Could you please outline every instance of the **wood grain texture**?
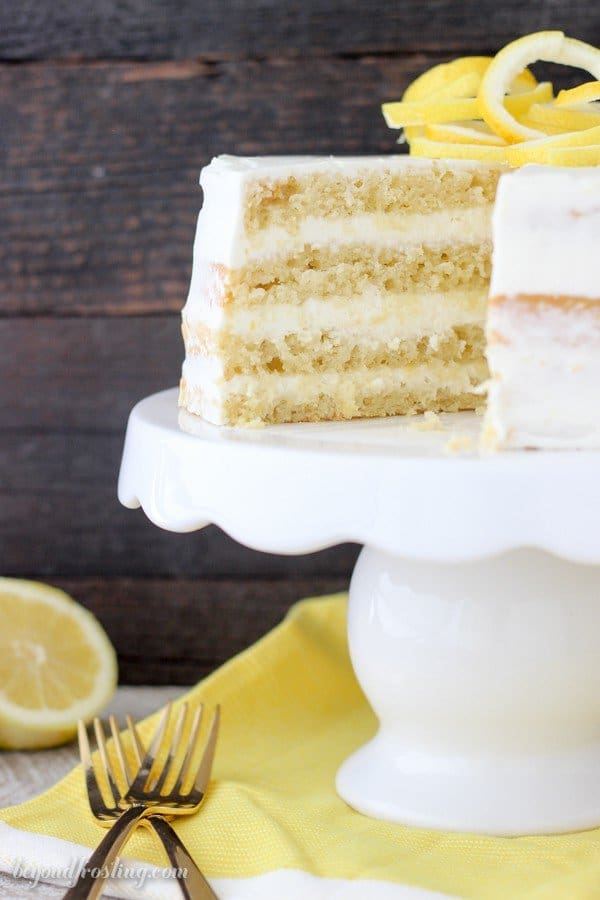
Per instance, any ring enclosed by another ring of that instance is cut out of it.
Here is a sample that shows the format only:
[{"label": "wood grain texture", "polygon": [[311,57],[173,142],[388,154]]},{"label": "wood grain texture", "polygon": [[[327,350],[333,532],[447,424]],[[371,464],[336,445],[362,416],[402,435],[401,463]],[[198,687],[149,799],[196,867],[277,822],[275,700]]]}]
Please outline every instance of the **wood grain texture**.
[{"label": "wood grain texture", "polygon": [[107,577],[118,575],[212,577],[228,575],[247,578],[288,575],[292,577],[327,576],[348,577],[357,554],[356,546],[347,545],[304,556],[286,557],[254,552],[241,546],[214,527],[190,534],[174,534],[154,527],[141,511],[124,509],[117,500],[116,489],[122,442],[122,435],[108,436],[92,431],[88,433],[41,433],[3,432],[0,436],[0,557],[3,574],[26,576],[80,575],[102,573]]},{"label": "wood grain texture", "polygon": [[201,582],[186,579],[106,578],[58,578],[51,581],[78,599],[99,618],[116,647],[120,665],[120,682],[127,684],[192,684],[258,639],[280,622],[292,604],[303,598],[347,590],[347,580],[338,576],[314,577],[308,578],[255,579],[248,581],[207,579]]},{"label": "wood grain texture", "polygon": [[76,0],[22,0],[17,4],[5,0],[0,7],[0,59],[15,60],[58,58],[128,58],[147,59],[204,57],[214,59],[268,55],[398,53],[445,50],[476,52],[495,49],[524,32],[556,27],[582,39],[593,40],[600,28],[597,3],[581,0],[566,4],[560,0],[507,0],[503,3],[447,0],[390,2],[386,0],[309,0],[286,2],[279,0],[160,0]]},{"label": "wood grain texture", "polygon": [[398,96],[407,82],[427,64],[422,56],[408,59],[329,60],[224,63],[211,67],[170,62],[166,78],[163,65],[40,65],[4,67],[0,81],[0,97],[4,98],[0,184],[4,212],[0,220],[0,290],[2,314],[130,314],[178,312],[184,303],[190,275],[195,222],[201,202],[198,170],[218,153],[359,153],[396,152],[396,135],[386,128],[378,107],[384,99]]},{"label": "wood grain texture", "polygon": [[178,313],[163,317],[130,317],[122,319],[103,317],[78,318],[22,317],[0,319],[0,416],[4,429],[62,433],[74,431],[87,433],[123,435],[129,411],[134,403],[148,394],[177,384],[183,355]]}]

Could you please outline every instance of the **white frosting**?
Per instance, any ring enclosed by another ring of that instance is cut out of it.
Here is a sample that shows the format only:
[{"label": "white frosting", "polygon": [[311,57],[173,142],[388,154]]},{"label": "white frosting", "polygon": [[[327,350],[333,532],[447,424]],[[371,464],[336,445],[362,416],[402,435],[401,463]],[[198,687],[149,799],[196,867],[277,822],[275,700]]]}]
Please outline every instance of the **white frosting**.
[{"label": "white frosting", "polygon": [[[501,177],[493,219],[493,267],[490,296],[508,298],[490,305],[487,325],[488,343],[487,354],[491,375],[485,431],[501,447],[579,448],[600,447],[600,405],[597,400],[600,382],[600,280],[597,256],[600,250],[600,168],[578,169],[526,167],[516,173]],[[570,308],[518,299],[520,295],[597,299],[599,304]]]},{"label": "white frosting", "polygon": [[[458,325],[484,324],[488,290],[392,294],[382,294],[374,288],[349,298],[309,298],[301,304],[287,304],[264,303],[259,308],[251,307],[219,306],[198,303],[187,308],[183,318],[193,332],[194,325],[202,325],[214,332],[224,329],[228,332],[252,341],[258,338],[277,339],[291,333],[317,335],[325,331],[361,336],[365,339],[382,340],[398,334],[408,338],[424,334],[443,333]],[[189,345],[193,346],[193,333]]]},{"label": "white frosting", "polygon": [[[437,164],[428,159],[400,154],[393,154],[381,156],[336,156],[294,155],[245,157],[223,154],[213,158],[210,164],[201,171],[200,184],[205,185],[205,179],[212,175],[234,177],[243,180],[250,177],[271,177],[283,179],[292,175],[301,176],[317,172],[341,172],[344,176],[351,177],[365,171],[378,171],[383,167],[398,171],[423,170],[430,169]],[[466,160],[443,160],[444,169],[452,168],[458,171],[483,168],[481,162]]]},{"label": "white frosting", "polygon": [[534,294],[600,298],[600,167],[586,168],[558,168],[527,166],[520,170],[500,177],[492,221],[493,241],[493,265],[490,296],[515,296],[519,294]]},{"label": "white frosting", "polygon": [[[434,161],[399,155],[383,157],[245,157],[219,156],[201,171],[200,182],[204,192],[204,201],[198,220],[194,250],[195,258],[216,262],[232,268],[239,268],[253,257],[276,253],[282,245],[290,253],[308,243],[317,246],[330,243],[375,241],[384,246],[401,242],[403,233],[409,241],[417,242],[430,239],[435,243],[447,236],[447,240],[477,241],[489,233],[489,209],[487,204],[472,210],[458,210],[425,216],[394,216],[376,215],[355,216],[338,220],[307,218],[296,236],[280,228],[265,229],[250,238],[245,232],[243,224],[246,191],[252,180],[268,178],[275,180],[293,175],[299,178],[315,173],[339,173],[348,178],[383,170],[407,172],[431,169],[440,164]],[[443,163],[445,169],[466,170],[482,167],[480,163],[462,160]],[[441,227],[451,229],[439,236]],[[409,232],[416,230],[413,237]]]},{"label": "white frosting", "polygon": [[600,383],[600,315],[595,309],[568,311],[555,307],[529,307],[515,300],[492,307],[490,326],[502,339],[488,345],[487,354],[493,376],[489,384],[486,424],[492,428],[500,446],[512,447],[575,448],[600,448],[600,404],[597,399]]}]

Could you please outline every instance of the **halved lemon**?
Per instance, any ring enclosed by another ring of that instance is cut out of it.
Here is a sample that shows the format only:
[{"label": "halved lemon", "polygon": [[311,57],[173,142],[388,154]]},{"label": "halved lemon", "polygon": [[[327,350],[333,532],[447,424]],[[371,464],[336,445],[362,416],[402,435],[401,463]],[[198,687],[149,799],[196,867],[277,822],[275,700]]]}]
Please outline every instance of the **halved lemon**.
[{"label": "halved lemon", "polygon": [[600,78],[600,51],[592,45],[567,37],[561,31],[544,31],[527,35],[508,44],[495,56],[483,75],[478,96],[482,115],[490,128],[510,142],[539,138],[545,133],[521,124],[506,107],[504,100],[510,86],[514,79],[523,69],[539,60],[568,65],[587,70],[596,78]]},{"label": "halved lemon", "polygon": [[117,667],[115,651],[101,626],[94,616],[61,590],[36,582],[0,577],[0,747],[11,749],[31,749],[55,746],[75,736],[78,718],[88,721],[104,707],[114,692],[117,681]]}]

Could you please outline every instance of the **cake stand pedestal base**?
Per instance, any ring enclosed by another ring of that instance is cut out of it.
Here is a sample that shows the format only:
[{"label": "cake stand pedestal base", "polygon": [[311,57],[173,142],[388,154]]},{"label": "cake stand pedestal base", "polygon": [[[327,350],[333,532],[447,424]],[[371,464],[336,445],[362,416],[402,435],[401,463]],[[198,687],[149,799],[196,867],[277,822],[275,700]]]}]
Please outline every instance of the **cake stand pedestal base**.
[{"label": "cake stand pedestal base", "polygon": [[351,583],[349,611],[349,644],[356,675],[381,724],[377,735],[342,764],[337,777],[337,791],[352,807],[368,815],[410,825],[494,834],[559,833],[600,825],[600,568],[566,562],[539,550],[516,550],[491,560],[449,564],[409,561],[366,547],[361,553]]},{"label": "cake stand pedestal base", "polygon": [[[469,412],[440,416],[440,430],[430,430],[417,418],[292,424],[255,429],[218,428],[182,411],[179,429],[176,388],[144,399],[130,414],[119,483],[120,500],[132,509],[140,505],[154,524],[181,533],[217,524],[244,545],[272,553],[308,553],[349,539],[365,546],[352,579],[349,613],[350,650],[359,681],[381,724],[378,736],[344,763],[337,778],[339,792],[354,808],[370,815],[413,825],[502,834],[558,832],[600,826],[600,452],[516,452],[480,456],[476,449],[482,420]],[[447,445],[452,433],[471,441],[472,450],[449,455]]]}]

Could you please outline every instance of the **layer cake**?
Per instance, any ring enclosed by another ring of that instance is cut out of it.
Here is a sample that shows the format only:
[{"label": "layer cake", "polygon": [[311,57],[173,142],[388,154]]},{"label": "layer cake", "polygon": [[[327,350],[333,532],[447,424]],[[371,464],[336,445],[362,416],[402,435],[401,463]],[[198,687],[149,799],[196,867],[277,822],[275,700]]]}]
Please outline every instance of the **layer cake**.
[{"label": "layer cake", "polygon": [[217,157],[201,174],[204,201],[197,225],[191,286],[182,317],[186,354],[181,381],[180,404],[185,411],[222,426],[289,422],[473,409],[485,402],[480,389],[488,374],[484,351],[486,309],[490,274],[492,205],[502,167],[470,161],[437,161],[397,155],[379,158],[262,157],[256,158]]}]

